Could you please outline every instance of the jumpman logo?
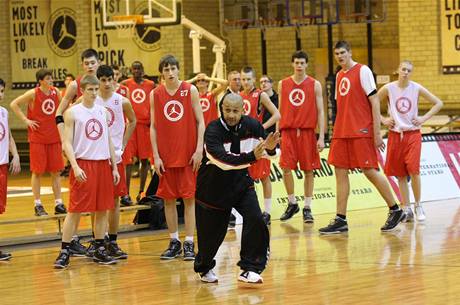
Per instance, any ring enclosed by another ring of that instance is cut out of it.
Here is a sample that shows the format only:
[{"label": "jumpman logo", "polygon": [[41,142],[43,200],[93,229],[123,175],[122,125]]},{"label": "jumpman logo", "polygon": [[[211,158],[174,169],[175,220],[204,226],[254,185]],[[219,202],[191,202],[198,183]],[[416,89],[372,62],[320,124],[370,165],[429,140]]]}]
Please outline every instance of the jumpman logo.
[{"label": "jumpman logo", "polygon": [[144,102],[146,94],[142,89],[136,89],[132,92],[131,97],[132,99],[135,103],[140,104]]},{"label": "jumpman logo", "polygon": [[350,81],[347,77],[343,77],[341,81],[340,80],[339,88],[339,92],[341,96],[343,96],[347,95],[349,91],[351,86]]},{"label": "jumpman logo", "polygon": [[201,97],[200,102],[202,109],[202,111],[205,112],[210,109],[210,103],[208,99],[206,98],[202,98]]},{"label": "jumpman logo", "polygon": [[91,140],[98,140],[102,135],[103,129],[102,125],[98,120],[93,118],[93,119],[88,120],[85,127],[85,133],[87,138]]},{"label": "jumpman logo", "polygon": [[55,108],[55,104],[53,100],[51,99],[45,99],[47,100],[43,101],[41,108],[42,108],[42,112],[47,115],[50,115],[54,113]]},{"label": "jumpman logo", "polygon": [[249,115],[251,111],[251,104],[248,100],[244,99],[243,101],[244,103],[243,107],[244,113],[245,115]]},{"label": "jumpman logo", "polygon": [[63,15],[63,21],[61,25],[60,23],[59,39],[56,44],[57,45],[59,46],[62,41],[66,38],[70,38],[74,40],[76,40],[76,37],[70,33],[68,32],[67,27],[66,19],[66,15]]},{"label": "jumpman logo", "polygon": [[292,105],[296,106],[300,106],[304,103],[305,99],[305,93],[303,90],[299,89],[294,89],[290,92],[289,96],[289,100]]},{"label": "jumpman logo", "polygon": [[4,137],[5,139],[6,133],[6,129],[4,125],[2,125],[4,124],[0,122],[0,141],[3,141]]},{"label": "jumpman logo", "polygon": [[184,114],[184,110],[183,105],[179,102],[175,100],[170,100],[172,101],[167,102],[164,107],[164,114],[166,118],[170,121],[175,122],[179,120],[183,117]]},{"label": "jumpman logo", "polygon": [[401,97],[397,99],[396,104],[396,108],[399,113],[404,114],[408,113],[411,109],[412,102],[407,98],[405,97]]},{"label": "jumpman logo", "polygon": [[110,114],[110,118],[108,122],[108,126],[111,127],[113,124],[115,119],[115,115],[114,111],[110,108],[109,107],[105,107],[109,113]]}]

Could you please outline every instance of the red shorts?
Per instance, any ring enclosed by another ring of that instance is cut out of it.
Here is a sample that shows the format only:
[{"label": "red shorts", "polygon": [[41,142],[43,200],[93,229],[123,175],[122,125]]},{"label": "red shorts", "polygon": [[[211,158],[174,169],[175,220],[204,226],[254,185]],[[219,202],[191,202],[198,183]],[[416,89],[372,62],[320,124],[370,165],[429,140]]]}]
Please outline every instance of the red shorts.
[{"label": "red shorts", "polygon": [[126,181],[125,167],[122,162],[121,162],[117,164],[117,168],[120,176],[120,180],[118,184],[114,185],[114,197],[118,197],[128,195]]},{"label": "red shorts", "polygon": [[336,167],[348,169],[361,168],[372,168],[379,169],[378,165],[377,152],[374,143],[373,138],[333,138],[331,142],[328,159],[328,163]]},{"label": "red shorts", "polygon": [[38,174],[42,174],[48,172],[52,173],[60,171],[64,169],[64,163],[62,153],[62,147],[60,142],[56,143],[50,144],[29,143],[30,147],[30,169],[32,173]]},{"label": "red shorts", "polygon": [[141,160],[146,159],[152,159],[153,157],[152,147],[150,137],[150,126],[143,124],[137,124],[135,129],[128,143],[126,151],[129,151],[130,155],[125,157],[129,160],[130,158],[135,157]]},{"label": "red shorts", "polygon": [[257,162],[253,164],[248,168],[249,174],[253,180],[261,179],[264,179],[268,177],[269,177],[270,173],[271,161],[267,159],[263,158],[262,158],[257,161]]},{"label": "red shorts", "polygon": [[8,168],[8,164],[2,164],[4,165],[0,165],[0,214],[4,213],[6,209],[7,193],[7,188]]},{"label": "red shorts", "polygon": [[130,147],[129,140],[128,143],[125,148],[122,155],[122,161],[123,165],[129,165],[133,163],[133,159]]},{"label": "red shorts", "polygon": [[389,132],[386,159],[384,171],[387,176],[400,176],[398,177],[407,176],[413,174],[420,174],[421,139],[421,133],[418,129],[413,131],[408,131],[401,134],[396,132],[391,131]]},{"label": "red shorts", "polygon": [[185,199],[190,198],[194,198],[195,194],[196,186],[196,174],[193,170],[192,166],[186,166],[188,167],[172,168],[166,168],[159,180],[159,184],[157,194],[158,197],[165,199],[174,199],[181,198]]},{"label": "red shorts", "polygon": [[281,168],[294,170],[297,169],[297,163],[299,163],[300,169],[304,171],[308,171],[320,168],[320,160],[319,153],[317,149],[317,141],[315,133],[313,129],[285,129],[281,131],[281,152],[279,164]]},{"label": "red shorts", "polygon": [[80,168],[85,172],[87,179],[86,181],[81,183],[76,180],[72,169],[70,172],[70,177],[69,184],[70,188],[69,207],[69,212],[79,213],[80,212],[92,212],[110,210],[114,208],[113,188],[114,188],[112,172],[111,167],[108,160],[83,160],[79,159],[77,162]]}]

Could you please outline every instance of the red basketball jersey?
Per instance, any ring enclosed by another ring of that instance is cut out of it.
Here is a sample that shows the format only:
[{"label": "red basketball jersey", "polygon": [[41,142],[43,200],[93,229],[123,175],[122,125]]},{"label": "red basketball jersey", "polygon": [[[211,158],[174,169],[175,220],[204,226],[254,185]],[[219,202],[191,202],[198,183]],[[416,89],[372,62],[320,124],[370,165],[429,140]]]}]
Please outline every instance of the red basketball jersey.
[{"label": "red basketball jersey", "polygon": [[120,84],[119,83],[118,89],[116,90],[116,94],[117,93],[123,96],[124,97],[129,99],[128,92],[128,87],[124,85]]},{"label": "red basketball jersey", "polygon": [[197,125],[195,115],[192,106],[191,93],[190,91],[191,85],[182,81],[177,91],[172,96],[168,93],[165,86],[161,85],[154,90],[154,102],[155,124],[159,154],[163,162],[165,167],[184,167],[188,165],[191,158],[196,149],[197,137]]},{"label": "red basketball jersey", "polygon": [[210,122],[218,118],[217,104],[214,95],[211,94],[211,92],[207,92],[203,94],[200,94],[200,102],[202,109],[204,118],[205,126],[207,127]]},{"label": "red basketball jersey", "polygon": [[55,121],[55,114],[59,104],[59,91],[55,88],[51,86],[48,96],[39,87],[34,88],[35,96],[32,107],[29,106],[27,110],[27,118],[39,122],[39,126],[35,131],[28,127],[28,138],[29,142],[45,144],[60,143],[60,139],[57,127]]},{"label": "red basketball jersey", "polygon": [[317,111],[315,89],[315,79],[308,76],[302,82],[298,84],[290,77],[288,77],[282,80],[282,89],[281,93],[282,101],[280,108],[281,119],[280,120],[280,130],[292,128],[307,129],[314,129],[317,124]]},{"label": "red basketball jersey", "polygon": [[373,122],[371,105],[361,83],[360,71],[363,65],[357,64],[347,71],[342,70],[337,74],[336,85],[337,107],[337,113],[336,120],[334,125],[333,138],[345,138],[368,137],[373,137]]},{"label": "red basketball jersey", "polygon": [[80,84],[82,77],[83,76],[79,76],[78,78],[77,76],[76,82],[77,86],[77,90],[76,97],[74,97],[74,101],[80,97],[81,96],[82,96],[81,88],[81,84]]},{"label": "red basketball jersey", "polygon": [[240,96],[242,96],[244,103],[244,114],[254,118],[261,122],[262,122],[263,115],[263,111],[259,111],[260,103],[260,96],[262,92],[261,90],[254,88],[251,92],[247,94],[246,95],[244,91],[239,92]]},{"label": "red basketball jersey", "polygon": [[154,82],[149,80],[144,79],[141,84],[136,83],[134,79],[130,78],[125,83],[129,90],[130,94],[130,100],[137,119],[137,124],[150,124],[150,104],[149,97],[150,93],[155,87]]}]

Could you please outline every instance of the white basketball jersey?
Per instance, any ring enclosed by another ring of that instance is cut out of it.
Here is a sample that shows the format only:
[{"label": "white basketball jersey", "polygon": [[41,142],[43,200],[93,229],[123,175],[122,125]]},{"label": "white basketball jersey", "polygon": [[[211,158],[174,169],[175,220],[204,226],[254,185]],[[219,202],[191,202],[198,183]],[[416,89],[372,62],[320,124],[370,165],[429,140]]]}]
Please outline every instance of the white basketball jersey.
[{"label": "white basketball jersey", "polygon": [[109,135],[107,121],[107,111],[104,107],[95,104],[92,108],[87,108],[82,103],[72,106],[69,110],[71,111],[74,118],[74,130],[73,147],[76,159],[93,160],[106,160],[110,158],[109,143]]},{"label": "white basketball jersey", "polygon": [[106,108],[109,114],[109,120],[108,122],[109,132],[114,148],[116,159],[117,164],[122,161],[122,146],[123,138],[125,127],[125,123],[124,119],[122,102],[123,98],[120,94],[114,93],[108,100],[104,100],[99,95],[96,99],[95,103],[102,106]]},{"label": "white basketball jersey", "polygon": [[8,164],[9,162],[9,133],[8,116],[8,112],[4,107],[0,107],[0,165]]},{"label": "white basketball jersey", "polygon": [[397,82],[393,82],[387,85],[389,101],[390,116],[395,120],[395,126],[391,129],[397,132],[420,129],[420,126],[416,126],[412,123],[412,119],[417,118],[418,114],[418,102],[420,85],[409,80],[409,85],[405,88],[400,88]]}]

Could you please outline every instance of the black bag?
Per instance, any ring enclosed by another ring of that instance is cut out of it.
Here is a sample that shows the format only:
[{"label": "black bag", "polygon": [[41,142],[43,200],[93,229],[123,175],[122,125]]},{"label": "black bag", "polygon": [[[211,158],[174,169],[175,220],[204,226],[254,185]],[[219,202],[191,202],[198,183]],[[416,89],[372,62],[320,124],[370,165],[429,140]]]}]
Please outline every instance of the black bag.
[{"label": "black bag", "polygon": [[150,206],[150,209],[138,210],[132,223],[139,224],[149,224],[149,229],[156,230],[163,229],[167,228],[165,215],[164,212],[164,203],[162,199],[158,197],[154,196],[147,196],[142,198],[139,204],[144,205]]}]

